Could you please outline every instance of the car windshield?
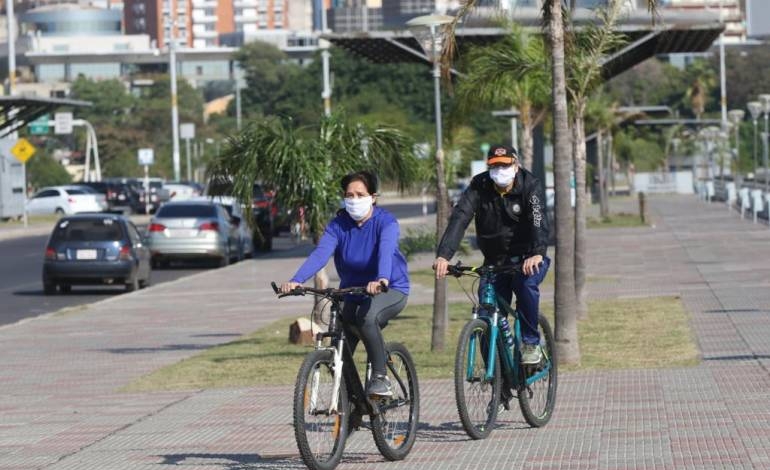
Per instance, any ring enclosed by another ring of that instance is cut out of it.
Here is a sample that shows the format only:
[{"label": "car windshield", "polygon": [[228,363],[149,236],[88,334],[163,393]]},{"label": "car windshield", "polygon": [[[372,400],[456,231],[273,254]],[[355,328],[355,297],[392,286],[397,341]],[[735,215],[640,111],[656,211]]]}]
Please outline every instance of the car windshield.
[{"label": "car windshield", "polygon": [[216,208],[212,205],[201,205],[183,204],[175,205],[165,205],[160,208],[156,214],[156,217],[161,218],[212,218],[216,217]]},{"label": "car windshield", "polygon": [[58,223],[54,231],[53,239],[59,241],[115,241],[123,239],[123,231],[119,223],[111,219],[82,219],[80,220],[64,220]]}]

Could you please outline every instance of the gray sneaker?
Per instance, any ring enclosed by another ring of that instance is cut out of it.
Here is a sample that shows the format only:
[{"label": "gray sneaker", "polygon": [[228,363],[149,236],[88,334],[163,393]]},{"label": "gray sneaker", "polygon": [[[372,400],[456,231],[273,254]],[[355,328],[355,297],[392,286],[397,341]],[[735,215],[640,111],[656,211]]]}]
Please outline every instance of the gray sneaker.
[{"label": "gray sneaker", "polygon": [[522,356],[521,360],[522,364],[529,365],[535,365],[540,363],[542,356],[542,352],[540,344],[528,344],[524,343],[522,349]]},{"label": "gray sneaker", "polygon": [[367,388],[367,394],[385,397],[389,397],[393,395],[391,384],[387,376],[381,375],[374,375],[370,381]]}]

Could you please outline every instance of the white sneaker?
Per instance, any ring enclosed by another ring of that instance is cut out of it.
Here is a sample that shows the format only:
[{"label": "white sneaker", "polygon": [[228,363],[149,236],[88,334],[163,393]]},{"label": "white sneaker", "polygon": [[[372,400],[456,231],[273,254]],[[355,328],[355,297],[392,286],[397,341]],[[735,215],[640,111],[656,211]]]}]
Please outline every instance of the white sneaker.
[{"label": "white sneaker", "polygon": [[528,344],[524,343],[522,349],[522,355],[521,360],[522,364],[529,365],[534,365],[539,364],[542,358],[542,350],[540,344]]}]

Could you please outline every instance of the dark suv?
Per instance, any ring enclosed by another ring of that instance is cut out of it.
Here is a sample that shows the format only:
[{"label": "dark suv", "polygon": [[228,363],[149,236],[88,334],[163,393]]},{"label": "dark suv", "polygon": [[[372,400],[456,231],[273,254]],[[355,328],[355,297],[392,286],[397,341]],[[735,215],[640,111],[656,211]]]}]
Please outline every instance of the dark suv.
[{"label": "dark suv", "polygon": [[[253,223],[252,237],[255,250],[268,251],[272,251],[272,246],[273,236],[275,232],[274,220],[276,212],[276,207],[274,199],[271,194],[265,191],[260,183],[254,183],[252,193],[252,203]],[[216,179],[208,182],[205,192],[206,196],[232,196],[232,181],[220,179]]]}]

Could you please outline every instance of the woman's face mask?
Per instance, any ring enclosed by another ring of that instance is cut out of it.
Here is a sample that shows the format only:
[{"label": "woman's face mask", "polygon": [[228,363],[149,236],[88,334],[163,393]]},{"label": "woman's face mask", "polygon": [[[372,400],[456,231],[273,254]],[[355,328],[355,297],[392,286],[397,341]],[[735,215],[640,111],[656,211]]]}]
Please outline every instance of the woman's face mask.
[{"label": "woman's face mask", "polygon": [[344,199],[345,209],[355,221],[360,221],[368,215],[373,205],[373,196],[365,196],[363,197],[353,197]]},{"label": "woman's face mask", "polygon": [[489,169],[490,176],[497,186],[504,188],[509,186],[513,181],[515,177],[517,170],[517,165],[511,165],[506,167],[494,167]]}]

